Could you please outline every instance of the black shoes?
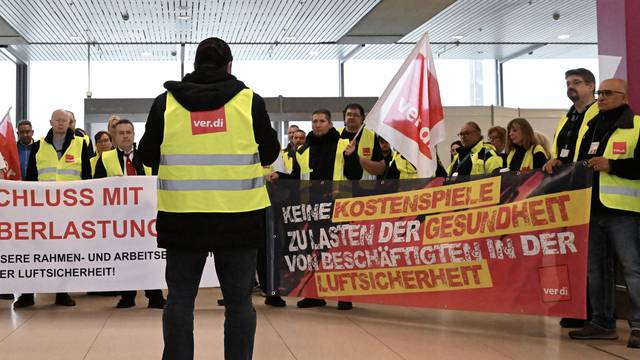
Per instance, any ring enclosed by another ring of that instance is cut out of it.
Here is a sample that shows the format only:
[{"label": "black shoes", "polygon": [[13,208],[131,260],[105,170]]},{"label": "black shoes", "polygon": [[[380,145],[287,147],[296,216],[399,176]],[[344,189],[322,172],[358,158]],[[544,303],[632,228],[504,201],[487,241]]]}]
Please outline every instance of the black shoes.
[{"label": "black shoes", "polygon": [[632,348],[640,348],[640,330],[632,330],[628,341],[627,347]]},{"label": "black shoes", "polygon": [[0,294],[0,299],[5,300],[14,300],[14,295],[12,294]]},{"label": "black shoes", "polygon": [[562,318],[560,321],[560,326],[563,328],[583,328],[585,325],[587,321],[585,320],[574,318]]},{"label": "black shoes", "polygon": [[597,339],[606,340],[616,340],[618,337],[615,329],[607,329],[591,323],[587,323],[582,329],[578,330],[571,331],[567,334],[573,339],[582,340],[593,340]]},{"label": "black shoes", "polygon": [[281,298],[282,297],[275,295],[277,296],[266,296],[265,303],[267,305],[269,305],[275,307],[283,307],[287,306],[285,300]]},{"label": "black shoes", "polygon": [[20,295],[17,301],[13,303],[13,307],[16,309],[29,307],[34,305],[35,303],[33,294],[24,294]]},{"label": "black shoes", "polygon": [[352,303],[353,302],[342,301],[338,301],[337,309],[340,310],[350,310],[353,308]]},{"label": "black shoes", "polygon": [[55,305],[61,306],[65,306],[69,307],[76,306],[76,302],[70,297],[68,293],[56,293]]},{"label": "black shoes", "polygon": [[121,308],[119,309],[127,308],[136,307],[135,298],[128,298],[122,297],[119,301],[116,306],[116,308]]},{"label": "black shoes", "polygon": [[148,308],[159,309],[163,309],[166,303],[166,300],[161,296],[159,297],[155,298],[150,298],[148,304]]},{"label": "black shoes", "polygon": [[300,308],[306,308],[319,307],[326,306],[326,301],[322,299],[309,298],[305,298],[297,302],[297,307]]}]

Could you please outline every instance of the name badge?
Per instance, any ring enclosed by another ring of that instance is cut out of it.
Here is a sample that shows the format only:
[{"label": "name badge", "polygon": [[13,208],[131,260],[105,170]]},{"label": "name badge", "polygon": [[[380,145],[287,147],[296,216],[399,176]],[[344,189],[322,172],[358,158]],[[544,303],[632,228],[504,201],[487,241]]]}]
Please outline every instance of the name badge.
[{"label": "name badge", "polygon": [[568,149],[565,148],[561,150],[560,155],[561,158],[565,158],[569,156],[569,149]]},{"label": "name badge", "polygon": [[589,155],[593,155],[596,154],[599,146],[599,142],[592,142],[589,149],[588,153]]}]

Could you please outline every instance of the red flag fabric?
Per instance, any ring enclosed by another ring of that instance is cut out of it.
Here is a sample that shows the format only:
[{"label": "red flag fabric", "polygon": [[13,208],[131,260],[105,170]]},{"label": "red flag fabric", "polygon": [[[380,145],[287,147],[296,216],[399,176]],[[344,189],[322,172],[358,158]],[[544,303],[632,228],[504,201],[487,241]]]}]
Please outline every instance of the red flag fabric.
[{"label": "red flag fabric", "polygon": [[9,112],[7,112],[0,122],[0,179],[9,180],[21,180],[21,175],[18,151],[17,150],[17,144],[13,128],[9,114]]},{"label": "red flag fabric", "polygon": [[401,67],[367,116],[365,123],[379,135],[383,137],[408,160],[415,166],[420,177],[431,177],[435,173],[437,162],[435,145],[445,140],[444,116],[435,69],[427,32],[420,39]]}]

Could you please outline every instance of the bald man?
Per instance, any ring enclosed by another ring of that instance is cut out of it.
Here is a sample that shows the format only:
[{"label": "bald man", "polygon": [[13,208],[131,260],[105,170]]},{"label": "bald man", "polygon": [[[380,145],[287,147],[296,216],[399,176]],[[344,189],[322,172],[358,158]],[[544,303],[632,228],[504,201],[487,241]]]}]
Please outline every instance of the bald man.
[{"label": "bald man", "polygon": [[629,320],[631,331],[628,341],[628,348],[640,348],[640,148],[640,117],[634,114],[628,104],[628,90],[626,82],[621,79],[607,79],[601,83],[597,92],[599,115],[587,123],[588,128],[579,149],[578,160],[583,161],[594,170],[591,205],[591,217],[589,227],[588,267],[589,297],[593,311],[591,320],[582,329],[569,332],[571,338],[580,340],[603,339],[614,340],[618,338],[614,313],[615,301],[615,286],[614,257],[622,267],[631,307],[631,314]]},{"label": "bald man", "polygon": [[[50,120],[51,128],[45,137],[34,143],[27,167],[26,181],[69,181],[85,179],[91,179],[91,171],[89,150],[82,137],[75,136],[69,125],[71,120],[70,114],[66,110],[58,109],[53,112]],[[22,294],[14,304],[14,309],[23,308],[35,305],[34,294]],[[75,301],[66,293],[58,293],[54,304],[62,306],[75,306]]]}]

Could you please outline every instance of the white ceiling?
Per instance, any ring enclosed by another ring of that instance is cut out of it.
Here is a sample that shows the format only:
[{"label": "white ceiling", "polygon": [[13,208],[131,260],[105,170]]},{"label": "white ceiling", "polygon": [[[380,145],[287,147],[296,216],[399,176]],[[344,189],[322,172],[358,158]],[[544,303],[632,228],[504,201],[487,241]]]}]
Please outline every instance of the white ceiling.
[{"label": "white ceiling", "polygon": [[[403,59],[424,30],[429,32],[434,54],[442,58],[501,59],[520,54],[535,58],[597,57],[596,0],[451,0],[447,1],[383,0],[155,0],[0,0],[0,15],[10,27],[0,27],[0,43],[9,44],[11,51],[26,60],[86,60],[89,48],[93,60],[170,60],[180,56],[180,44],[184,42],[186,59],[192,59],[198,41],[211,36],[218,36],[230,43],[236,59],[244,60],[321,59],[341,59],[361,43],[365,44],[353,59]],[[557,35],[569,34],[569,39],[559,40]],[[557,21],[552,18],[554,11],[561,15]],[[464,36],[457,44],[454,35]],[[366,30],[370,36],[357,37]],[[16,32],[23,39],[15,39]],[[412,30],[405,30],[408,23]]]}]

